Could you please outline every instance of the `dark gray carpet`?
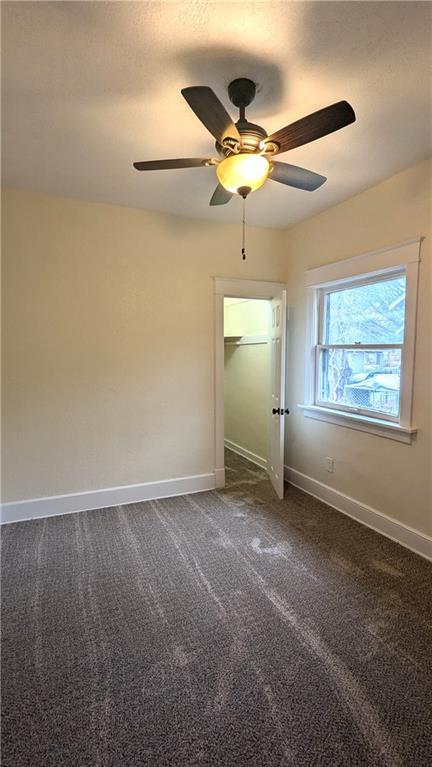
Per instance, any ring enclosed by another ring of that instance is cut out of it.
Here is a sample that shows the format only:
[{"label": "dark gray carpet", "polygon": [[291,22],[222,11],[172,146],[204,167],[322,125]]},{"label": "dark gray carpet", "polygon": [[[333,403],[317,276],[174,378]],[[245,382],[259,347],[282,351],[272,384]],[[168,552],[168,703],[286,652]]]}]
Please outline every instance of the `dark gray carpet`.
[{"label": "dark gray carpet", "polygon": [[338,767],[428,767],[432,764],[431,685],[431,567],[427,562],[289,486],[283,503],[274,499],[263,471],[230,453],[227,490],[10,525],[3,529],[3,767],[130,767],[253,766]]}]

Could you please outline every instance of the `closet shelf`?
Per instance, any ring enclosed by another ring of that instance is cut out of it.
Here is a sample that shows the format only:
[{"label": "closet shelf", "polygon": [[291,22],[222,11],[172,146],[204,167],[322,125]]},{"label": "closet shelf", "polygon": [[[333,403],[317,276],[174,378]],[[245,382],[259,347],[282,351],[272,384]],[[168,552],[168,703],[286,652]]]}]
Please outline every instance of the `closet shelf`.
[{"label": "closet shelf", "polygon": [[227,345],[243,345],[262,344],[266,344],[268,340],[267,335],[249,335],[245,336],[224,336],[224,343]]}]

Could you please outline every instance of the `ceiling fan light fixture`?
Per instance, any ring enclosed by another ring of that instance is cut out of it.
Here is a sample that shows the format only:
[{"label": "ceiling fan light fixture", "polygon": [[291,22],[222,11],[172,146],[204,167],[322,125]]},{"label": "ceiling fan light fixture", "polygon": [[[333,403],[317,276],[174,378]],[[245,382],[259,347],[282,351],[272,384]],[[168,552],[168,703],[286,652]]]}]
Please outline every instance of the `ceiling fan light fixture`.
[{"label": "ceiling fan light fixture", "polygon": [[233,193],[238,193],[239,188],[249,187],[251,191],[254,191],[263,185],[268,176],[270,169],[270,165],[267,159],[261,155],[246,153],[242,153],[225,158],[216,168],[216,171],[219,182],[226,190]]}]

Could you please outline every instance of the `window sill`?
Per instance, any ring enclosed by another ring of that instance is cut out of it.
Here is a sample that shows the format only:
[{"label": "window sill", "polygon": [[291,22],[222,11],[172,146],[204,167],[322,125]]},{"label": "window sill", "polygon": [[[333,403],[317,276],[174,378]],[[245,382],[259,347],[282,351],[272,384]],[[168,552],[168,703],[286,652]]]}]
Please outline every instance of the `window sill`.
[{"label": "window sill", "polygon": [[365,432],[373,435],[395,440],[407,444],[411,444],[413,436],[418,432],[415,428],[410,428],[404,427],[396,423],[343,411],[333,410],[315,405],[309,404],[301,404],[297,406],[303,410],[304,416],[318,420]]}]

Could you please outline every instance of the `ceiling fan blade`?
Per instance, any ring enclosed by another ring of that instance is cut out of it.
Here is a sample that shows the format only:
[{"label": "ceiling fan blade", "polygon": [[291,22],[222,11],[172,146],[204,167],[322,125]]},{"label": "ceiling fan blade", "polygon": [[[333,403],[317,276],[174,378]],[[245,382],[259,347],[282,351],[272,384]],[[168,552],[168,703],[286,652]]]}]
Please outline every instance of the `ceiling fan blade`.
[{"label": "ceiling fan blade", "polygon": [[274,142],[278,144],[279,148],[277,153],[281,153],[303,145],[327,135],[344,127],[355,121],[356,117],[354,111],[349,103],[345,101],[340,101],[307,116],[283,128],[269,136],[265,142]]},{"label": "ceiling fan blade", "polygon": [[210,158],[180,158],[178,159],[173,159],[150,161],[134,162],[133,165],[136,170],[143,171],[154,170],[173,169],[199,167],[206,167],[210,162]]},{"label": "ceiling fan blade", "polygon": [[327,179],[323,176],[303,168],[285,163],[279,162],[272,162],[269,177],[270,179],[292,187],[309,191],[313,191],[319,188]]},{"label": "ceiling fan blade", "polygon": [[212,206],[225,204],[229,202],[234,194],[227,190],[220,184],[218,184],[210,200],[209,205]]},{"label": "ceiling fan blade", "polygon": [[230,137],[240,142],[240,136],[236,127],[227,111],[211,88],[206,86],[192,86],[181,90],[182,95],[200,120],[220,144],[224,138]]}]

